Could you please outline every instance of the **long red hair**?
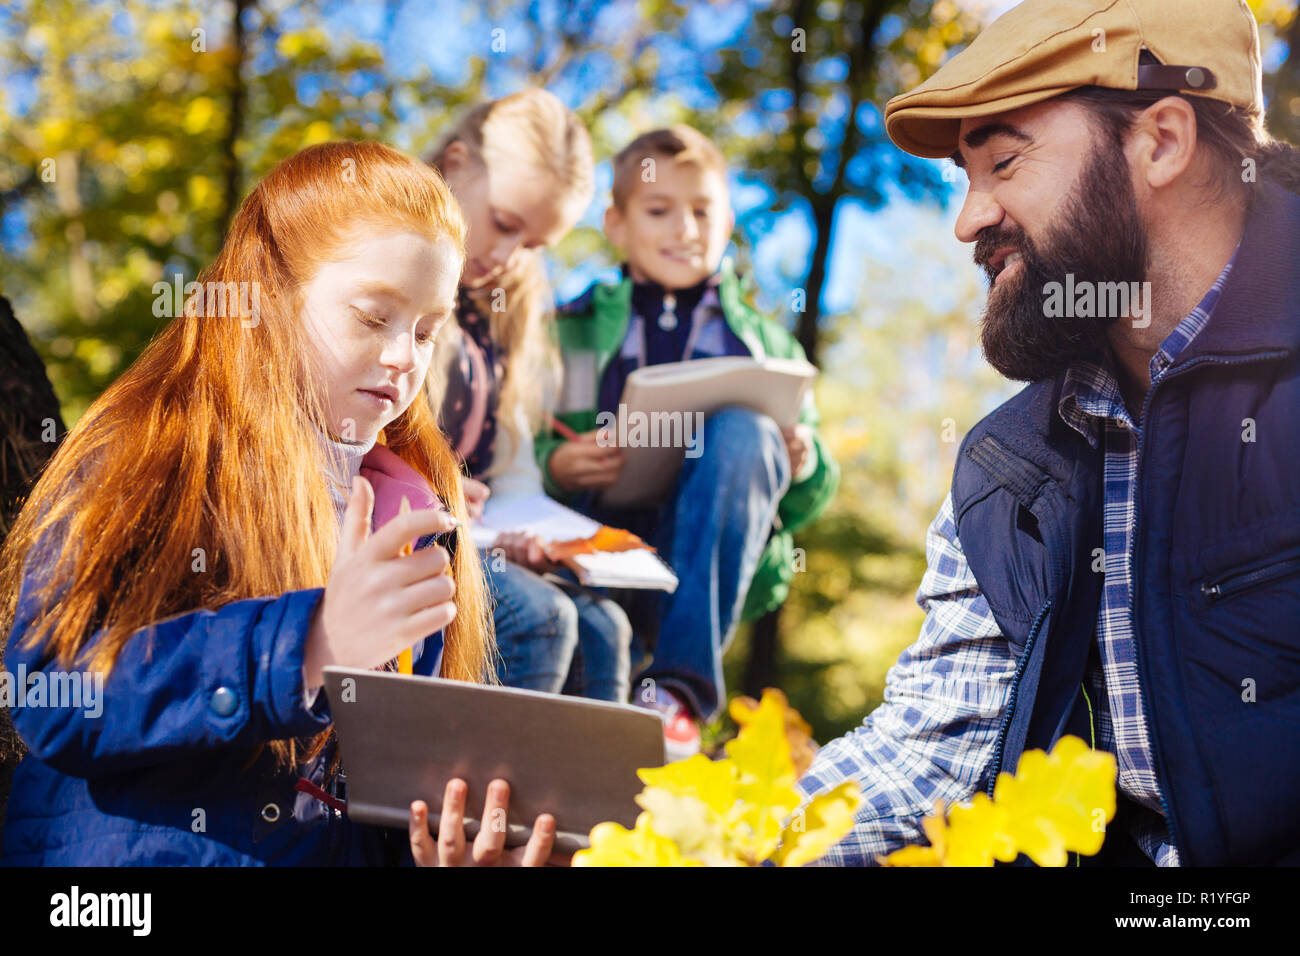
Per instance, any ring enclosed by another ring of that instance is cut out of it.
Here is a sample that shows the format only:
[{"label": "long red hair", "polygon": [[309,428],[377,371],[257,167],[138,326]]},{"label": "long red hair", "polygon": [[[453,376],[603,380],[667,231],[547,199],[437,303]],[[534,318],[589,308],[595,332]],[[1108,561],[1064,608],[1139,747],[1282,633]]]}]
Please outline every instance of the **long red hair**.
[{"label": "long red hair", "polygon": [[[212,283],[257,283],[256,309],[213,310],[214,299],[194,295],[130,368],[101,395],[66,437],[32,491],[0,553],[0,634],[10,633],[28,553],[41,541],[41,561],[49,564],[43,606],[24,638],[69,667],[97,630],[103,632],[85,666],[108,671],[132,633],[172,615],[244,599],[326,586],[339,537],[338,519],[323,475],[331,464],[318,431],[328,431],[321,389],[308,360],[310,345],[300,319],[302,285],[368,228],[400,228],[455,245],[463,257],[466,228],[457,204],[436,170],[396,150],[374,142],[334,142],[306,148],[274,168],[241,204],[217,258],[198,278],[201,289]],[[467,681],[493,680],[495,651],[482,572],[469,536],[459,465],[422,394],[379,438],[423,476],[462,523],[453,566],[458,614],[445,636],[442,676]],[[270,744],[289,765],[297,759],[293,741]],[[306,750],[312,756],[326,741],[323,733]]]}]

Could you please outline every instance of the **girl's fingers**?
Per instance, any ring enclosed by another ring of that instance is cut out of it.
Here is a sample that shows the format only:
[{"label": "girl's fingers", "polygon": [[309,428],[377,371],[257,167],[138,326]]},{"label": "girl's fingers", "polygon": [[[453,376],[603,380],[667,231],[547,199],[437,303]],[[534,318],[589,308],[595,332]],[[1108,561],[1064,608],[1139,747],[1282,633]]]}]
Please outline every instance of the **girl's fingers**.
[{"label": "girl's fingers", "polygon": [[453,578],[446,573],[437,577],[405,586],[398,593],[394,594],[395,608],[400,614],[411,616],[431,607],[444,604],[452,600],[455,593],[455,584]]},{"label": "girl's fingers", "polygon": [[438,865],[443,866],[460,866],[463,860],[465,843],[463,828],[463,817],[467,794],[467,785],[462,780],[455,779],[448,781],[445,788],[440,818],[437,845]]},{"label": "girl's fingers", "polygon": [[521,866],[544,866],[551,855],[554,846],[556,827],[555,818],[549,814],[542,814],[537,817],[529,840],[525,848]]},{"label": "girl's fingers", "polygon": [[365,477],[355,476],[344,514],[336,564],[341,557],[355,553],[365,542],[370,532],[374,502],[373,488]]},{"label": "girl's fingers", "polygon": [[368,543],[372,555],[379,559],[398,557],[403,547],[428,534],[448,532],[458,527],[459,522],[450,512],[427,508],[396,515],[370,536]]},{"label": "girl's fingers", "polygon": [[492,865],[498,861],[504,849],[507,832],[507,823],[509,792],[509,786],[506,781],[498,779],[492,781],[489,785],[478,834],[474,842],[472,853],[476,865]]},{"label": "girl's fingers", "polygon": [[452,602],[447,602],[419,612],[409,618],[408,622],[412,632],[425,637],[446,629],[457,616],[457,605]]},{"label": "girl's fingers", "polygon": [[441,576],[448,572],[450,565],[450,556],[448,551],[440,545],[433,545],[414,552],[410,555],[395,557],[385,562],[382,573],[388,586],[402,587]]},{"label": "girl's fingers", "polygon": [[412,854],[416,866],[425,867],[437,865],[437,848],[428,828],[428,809],[424,801],[414,801],[410,806],[409,835]]}]

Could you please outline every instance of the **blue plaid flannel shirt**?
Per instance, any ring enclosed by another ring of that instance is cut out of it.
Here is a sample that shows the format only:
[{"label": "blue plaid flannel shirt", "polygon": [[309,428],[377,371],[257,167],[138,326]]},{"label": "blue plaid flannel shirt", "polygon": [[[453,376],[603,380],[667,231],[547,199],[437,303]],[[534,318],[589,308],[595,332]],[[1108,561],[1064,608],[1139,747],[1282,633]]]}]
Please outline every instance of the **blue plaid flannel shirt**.
[{"label": "blue plaid flannel shirt", "polygon": [[[926,533],[927,568],[916,597],[926,615],[919,637],[888,671],[883,703],[852,732],[824,746],[798,785],[808,799],[852,778],[861,784],[865,801],[848,836],[820,859],[819,865],[862,865],[903,846],[926,843],[920,823],[940,798],[947,804],[969,801],[993,755],[1017,664],[966,560],[956,532],[951,493]],[[1078,361],[1068,370],[1058,408],[1063,420],[1104,450],[1104,515],[1105,581],[1097,625],[1097,645],[1085,681],[1095,717],[1096,747],[1117,754],[1120,790],[1138,806],[1130,832],[1141,850],[1159,866],[1179,865],[1164,819],[1138,679],[1130,606],[1132,533],[1134,528],[1138,427],[1126,407],[1115,374],[1099,364]],[[1201,302],[1167,337],[1149,363],[1152,383],[1162,376],[1206,324],[1233,265],[1231,260]]]}]

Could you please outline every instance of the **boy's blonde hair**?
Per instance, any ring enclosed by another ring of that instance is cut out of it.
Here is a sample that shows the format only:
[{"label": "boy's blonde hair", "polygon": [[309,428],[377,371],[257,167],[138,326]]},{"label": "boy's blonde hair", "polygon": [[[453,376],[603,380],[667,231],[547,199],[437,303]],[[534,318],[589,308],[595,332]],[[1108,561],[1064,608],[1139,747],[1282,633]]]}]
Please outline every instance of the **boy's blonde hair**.
[{"label": "boy's blonde hair", "polygon": [[[529,89],[474,106],[455,123],[430,154],[427,161],[441,171],[448,146],[460,141],[474,160],[489,168],[501,160],[522,158],[539,173],[548,174],[555,187],[554,199],[576,219],[594,194],[594,163],[589,134],[581,119],[552,94],[544,89]],[[541,426],[548,400],[559,380],[559,357],[546,328],[553,313],[553,297],[541,257],[530,254],[493,284],[505,294],[494,301],[494,288],[471,292],[471,298],[489,323],[491,335],[506,356],[506,375],[502,383],[497,420],[498,429],[517,447],[521,416],[533,432]],[[428,394],[436,407],[440,406],[446,375],[431,374]],[[488,477],[506,463],[499,454],[487,472]],[[442,370],[448,357],[444,352],[434,365]],[[492,310],[499,300],[505,310]]]},{"label": "boy's blonde hair", "polygon": [[725,158],[715,144],[696,129],[683,124],[677,124],[670,127],[649,131],[638,136],[615,156],[613,163],[613,181],[612,185],[613,205],[622,211],[636,184],[642,178],[644,161],[648,159],[666,159],[679,163],[695,164],[705,170],[719,172],[725,184],[727,169]]}]

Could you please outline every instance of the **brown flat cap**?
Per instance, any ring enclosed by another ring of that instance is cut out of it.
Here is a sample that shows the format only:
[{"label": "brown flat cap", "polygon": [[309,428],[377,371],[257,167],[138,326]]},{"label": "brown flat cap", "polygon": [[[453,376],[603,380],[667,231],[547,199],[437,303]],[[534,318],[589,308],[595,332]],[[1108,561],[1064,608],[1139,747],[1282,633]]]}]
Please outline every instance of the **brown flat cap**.
[{"label": "brown flat cap", "polygon": [[[1245,0],[1025,0],[982,31],[973,42],[916,89],[891,99],[885,109],[885,126],[894,143],[907,152],[930,159],[950,156],[957,148],[960,122],[962,118],[992,115],[1028,106],[1083,86],[1093,85],[1124,90],[1153,89],[1212,97],[1256,113],[1262,109],[1262,71],[1258,29]],[[1141,65],[1138,60],[1145,49],[1159,65]]]}]

